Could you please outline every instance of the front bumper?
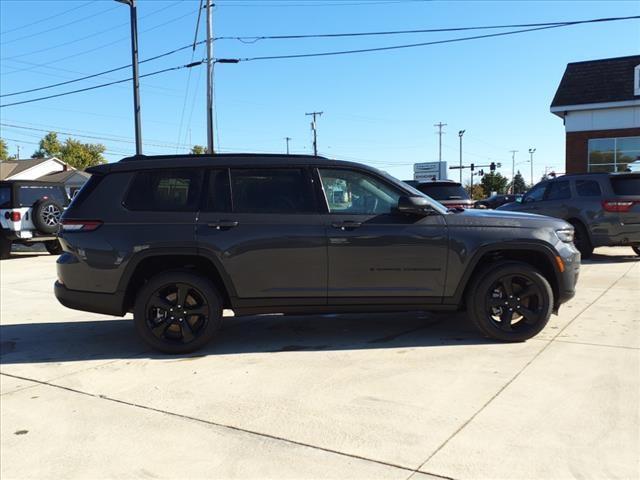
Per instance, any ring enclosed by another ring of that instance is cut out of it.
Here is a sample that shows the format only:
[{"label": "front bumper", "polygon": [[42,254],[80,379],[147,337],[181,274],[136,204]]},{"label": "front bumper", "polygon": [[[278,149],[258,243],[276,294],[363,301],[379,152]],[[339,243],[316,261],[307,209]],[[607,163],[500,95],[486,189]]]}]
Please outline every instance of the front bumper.
[{"label": "front bumper", "polygon": [[573,244],[564,244],[558,251],[559,256],[562,261],[564,267],[563,271],[559,272],[558,293],[555,305],[556,312],[561,304],[565,303],[575,296],[575,291],[579,276],[581,261],[581,255],[575,248]]},{"label": "front bumper", "polygon": [[117,316],[124,316],[126,312],[124,310],[124,294],[120,292],[110,293],[101,293],[73,290],[67,288],[57,280],[54,285],[54,293],[59,302],[66,307],[72,309]]}]

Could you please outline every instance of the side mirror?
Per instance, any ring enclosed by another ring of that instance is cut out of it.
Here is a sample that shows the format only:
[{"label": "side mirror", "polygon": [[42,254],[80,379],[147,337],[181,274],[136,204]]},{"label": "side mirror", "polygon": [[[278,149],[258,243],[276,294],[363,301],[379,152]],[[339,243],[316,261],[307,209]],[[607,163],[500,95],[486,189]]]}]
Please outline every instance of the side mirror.
[{"label": "side mirror", "polygon": [[515,198],[515,202],[520,203],[525,203],[525,198],[527,198],[523,196],[521,197],[517,197]]},{"label": "side mirror", "polygon": [[423,197],[419,196],[401,196],[398,200],[398,204],[397,208],[398,212],[407,214],[411,214],[426,215],[431,211],[431,207],[427,199]]}]

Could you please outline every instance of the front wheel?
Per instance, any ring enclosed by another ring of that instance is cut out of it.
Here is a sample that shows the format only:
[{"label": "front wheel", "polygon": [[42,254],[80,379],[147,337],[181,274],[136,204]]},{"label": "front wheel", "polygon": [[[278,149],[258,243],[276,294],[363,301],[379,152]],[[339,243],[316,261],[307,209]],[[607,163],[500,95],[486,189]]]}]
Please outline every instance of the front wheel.
[{"label": "front wheel", "polygon": [[553,309],[553,291],[548,281],[539,271],[529,264],[518,262],[503,262],[477,276],[467,294],[467,309],[470,319],[481,332],[493,339],[516,342],[527,340],[540,332],[548,322]]},{"label": "front wheel", "polygon": [[134,308],[134,321],[136,329],[144,341],[153,348],[165,353],[176,354],[189,353],[201,348],[213,339],[222,322],[222,302],[216,289],[206,278],[190,272],[180,271],[172,271],[155,276],[138,292]]}]

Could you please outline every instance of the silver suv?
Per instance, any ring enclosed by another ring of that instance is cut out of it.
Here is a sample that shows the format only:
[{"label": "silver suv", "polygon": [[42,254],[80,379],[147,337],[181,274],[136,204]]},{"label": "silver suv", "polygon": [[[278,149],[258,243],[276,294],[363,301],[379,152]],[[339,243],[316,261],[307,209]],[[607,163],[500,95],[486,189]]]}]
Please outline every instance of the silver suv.
[{"label": "silver suv", "polygon": [[539,183],[526,193],[519,201],[501,206],[498,210],[517,211],[545,215],[563,219],[572,224],[575,229],[575,244],[584,259],[592,254],[594,247],[603,246],[631,246],[637,255],[640,255],[640,173],[590,173],[567,175]]}]

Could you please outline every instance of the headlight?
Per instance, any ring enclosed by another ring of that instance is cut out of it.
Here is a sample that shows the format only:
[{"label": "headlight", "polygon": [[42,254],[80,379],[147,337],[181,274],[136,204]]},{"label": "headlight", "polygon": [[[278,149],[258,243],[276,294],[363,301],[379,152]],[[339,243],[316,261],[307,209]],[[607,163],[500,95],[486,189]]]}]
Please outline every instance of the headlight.
[{"label": "headlight", "polygon": [[574,229],[562,229],[560,230],[556,230],[556,234],[561,241],[567,243],[573,242],[574,238]]}]

